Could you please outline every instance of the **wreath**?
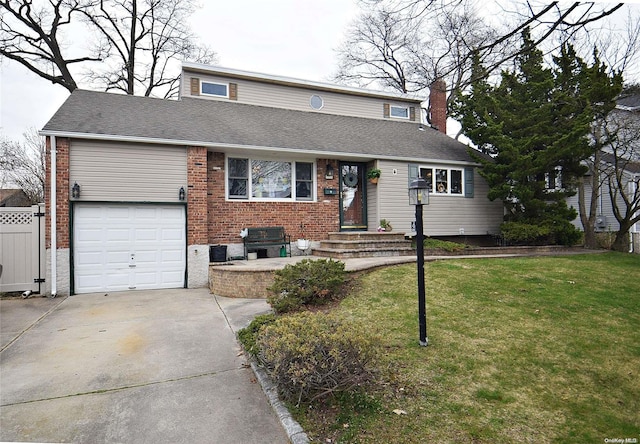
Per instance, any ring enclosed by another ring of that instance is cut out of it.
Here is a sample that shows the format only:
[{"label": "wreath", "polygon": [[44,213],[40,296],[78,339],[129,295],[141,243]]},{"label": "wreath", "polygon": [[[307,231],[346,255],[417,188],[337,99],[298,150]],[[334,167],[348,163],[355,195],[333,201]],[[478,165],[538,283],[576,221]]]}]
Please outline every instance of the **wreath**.
[{"label": "wreath", "polygon": [[343,181],[345,185],[349,187],[353,187],[357,184],[358,180],[358,176],[354,173],[349,173],[344,176]]}]

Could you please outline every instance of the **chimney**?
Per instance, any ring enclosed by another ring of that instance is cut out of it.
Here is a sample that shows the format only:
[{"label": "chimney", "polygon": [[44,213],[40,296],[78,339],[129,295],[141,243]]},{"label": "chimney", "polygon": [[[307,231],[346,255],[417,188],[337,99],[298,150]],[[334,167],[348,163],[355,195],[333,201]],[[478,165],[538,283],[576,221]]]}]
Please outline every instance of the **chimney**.
[{"label": "chimney", "polygon": [[441,79],[437,79],[430,85],[429,108],[429,117],[428,122],[435,128],[446,135],[447,106],[446,97],[446,82]]}]

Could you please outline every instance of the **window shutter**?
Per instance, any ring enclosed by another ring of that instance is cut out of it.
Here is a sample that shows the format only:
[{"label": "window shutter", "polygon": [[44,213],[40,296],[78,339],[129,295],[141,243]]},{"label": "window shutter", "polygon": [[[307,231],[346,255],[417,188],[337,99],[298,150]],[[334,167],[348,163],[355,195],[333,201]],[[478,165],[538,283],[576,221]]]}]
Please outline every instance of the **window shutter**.
[{"label": "window shutter", "polygon": [[418,178],[419,174],[419,165],[417,164],[409,164],[408,167],[408,185],[407,189],[410,186],[412,181]]},{"label": "window shutter", "polygon": [[199,78],[194,78],[192,77],[190,81],[191,93],[192,96],[198,96],[200,93],[200,83]]},{"label": "window shutter", "polygon": [[388,103],[384,103],[383,106],[383,117],[385,118],[389,118],[390,116],[390,104]]},{"label": "window shutter", "polygon": [[416,111],[415,107],[411,107],[409,108],[410,114],[410,119],[411,121],[415,121],[416,119]]},{"label": "window shutter", "polygon": [[464,169],[465,185],[465,198],[474,198],[474,167],[468,167]]},{"label": "window shutter", "polygon": [[229,83],[229,99],[232,100],[237,101],[237,84],[235,83]]}]

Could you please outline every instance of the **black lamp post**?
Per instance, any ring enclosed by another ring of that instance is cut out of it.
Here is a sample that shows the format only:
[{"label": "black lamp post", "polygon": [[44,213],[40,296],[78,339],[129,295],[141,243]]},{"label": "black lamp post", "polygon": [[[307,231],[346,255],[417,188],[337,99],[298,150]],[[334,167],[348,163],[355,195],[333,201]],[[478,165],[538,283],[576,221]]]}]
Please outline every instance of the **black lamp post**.
[{"label": "black lamp post", "polygon": [[428,205],[429,201],[429,196],[428,183],[423,178],[419,177],[411,182],[409,189],[409,200],[411,205],[415,205],[415,217],[417,260],[418,286],[419,335],[420,346],[428,346],[428,341],[426,323],[425,281],[424,270],[424,247],[423,243],[424,239],[423,226],[423,205]]}]

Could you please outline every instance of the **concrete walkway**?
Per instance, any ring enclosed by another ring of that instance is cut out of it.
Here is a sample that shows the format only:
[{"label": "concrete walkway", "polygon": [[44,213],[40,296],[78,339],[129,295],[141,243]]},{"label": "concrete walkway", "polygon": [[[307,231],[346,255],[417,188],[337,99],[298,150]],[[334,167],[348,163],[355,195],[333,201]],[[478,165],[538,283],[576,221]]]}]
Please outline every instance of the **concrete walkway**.
[{"label": "concrete walkway", "polygon": [[138,443],[288,443],[288,437],[236,342],[234,331],[245,326],[256,314],[268,311],[269,307],[264,300],[229,300],[211,295],[207,289],[185,290],[178,289],[82,295],[50,300],[43,298],[1,300],[0,359],[0,441],[99,443],[133,442]]}]

